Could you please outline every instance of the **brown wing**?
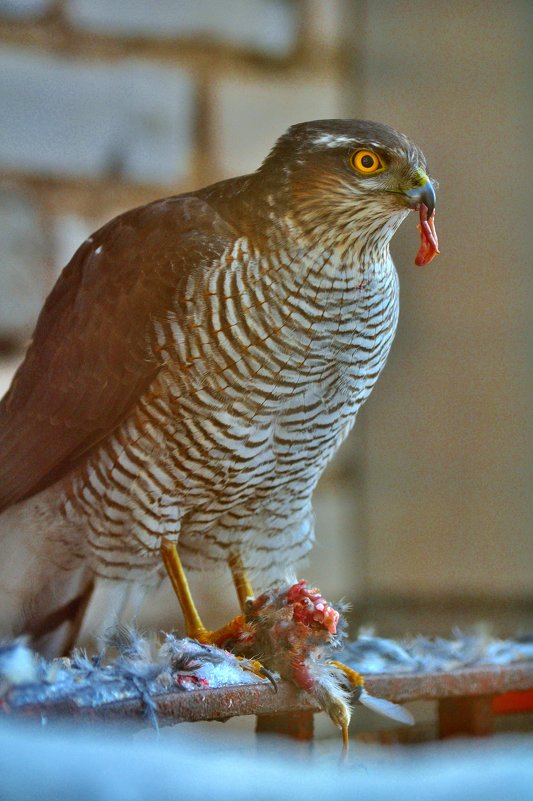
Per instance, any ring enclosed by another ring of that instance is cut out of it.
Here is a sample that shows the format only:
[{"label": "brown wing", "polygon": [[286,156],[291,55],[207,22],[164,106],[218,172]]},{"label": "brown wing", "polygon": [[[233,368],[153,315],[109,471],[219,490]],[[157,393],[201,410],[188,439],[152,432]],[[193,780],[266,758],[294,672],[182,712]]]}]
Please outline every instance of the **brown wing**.
[{"label": "brown wing", "polygon": [[45,488],[69,471],[78,459],[119,425],[162,367],[148,347],[149,323],[179,301],[179,291],[190,272],[211,264],[233,237],[231,229],[206,202],[195,196],[179,196],[155,202],[121,215],[103,227],[81,246],[58,280],[42,311],[29,350],[0,406],[0,510]]}]

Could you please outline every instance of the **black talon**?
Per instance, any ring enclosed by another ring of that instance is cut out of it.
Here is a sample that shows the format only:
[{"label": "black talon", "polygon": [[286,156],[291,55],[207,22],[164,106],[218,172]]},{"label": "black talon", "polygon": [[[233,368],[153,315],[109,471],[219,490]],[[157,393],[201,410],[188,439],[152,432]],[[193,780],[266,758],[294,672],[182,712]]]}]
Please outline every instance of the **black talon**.
[{"label": "black talon", "polygon": [[364,688],[362,684],[361,686],[356,687],[352,687],[352,701],[358,701],[361,696],[362,692]]},{"label": "black talon", "polygon": [[278,691],[277,681],[273,675],[268,669],[261,665],[260,671],[261,675],[268,679],[271,684],[276,694]]}]

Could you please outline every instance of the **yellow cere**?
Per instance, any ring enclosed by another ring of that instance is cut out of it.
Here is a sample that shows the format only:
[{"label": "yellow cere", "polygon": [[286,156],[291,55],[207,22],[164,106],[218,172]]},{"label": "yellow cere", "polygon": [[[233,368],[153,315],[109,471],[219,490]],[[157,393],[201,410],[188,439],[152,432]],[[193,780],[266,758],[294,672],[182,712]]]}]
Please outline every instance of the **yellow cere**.
[{"label": "yellow cere", "polygon": [[429,180],[428,176],[427,175],[423,169],[419,168],[417,171],[418,182],[417,186],[423,187]]}]

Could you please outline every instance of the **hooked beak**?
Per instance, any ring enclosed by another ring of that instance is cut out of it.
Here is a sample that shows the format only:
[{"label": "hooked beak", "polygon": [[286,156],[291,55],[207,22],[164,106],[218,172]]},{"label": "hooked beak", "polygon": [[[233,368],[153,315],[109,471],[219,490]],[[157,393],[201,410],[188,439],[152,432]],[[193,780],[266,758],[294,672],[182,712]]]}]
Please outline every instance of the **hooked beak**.
[{"label": "hooked beak", "polygon": [[422,204],[426,205],[428,219],[431,217],[435,209],[436,197],[433,185],[425,173],[421,169],[420,174],[420,185],[410,190],[404,192],[405,197],[409,200],[409,207],[416,210]]}]

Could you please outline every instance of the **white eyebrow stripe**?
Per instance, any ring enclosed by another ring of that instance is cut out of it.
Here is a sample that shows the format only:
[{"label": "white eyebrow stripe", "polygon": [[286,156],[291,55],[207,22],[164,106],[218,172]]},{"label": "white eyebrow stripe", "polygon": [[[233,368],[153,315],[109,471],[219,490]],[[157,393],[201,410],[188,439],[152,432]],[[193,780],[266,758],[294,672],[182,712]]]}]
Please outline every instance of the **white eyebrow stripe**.
[{"label": "white eyebrow stripe", "polygon": [[328,147],[336,147],[348,144],[354,144],[355,142],[354,138],[343,135],[338,135],[323,133],[313,139],[313,144]]}]

